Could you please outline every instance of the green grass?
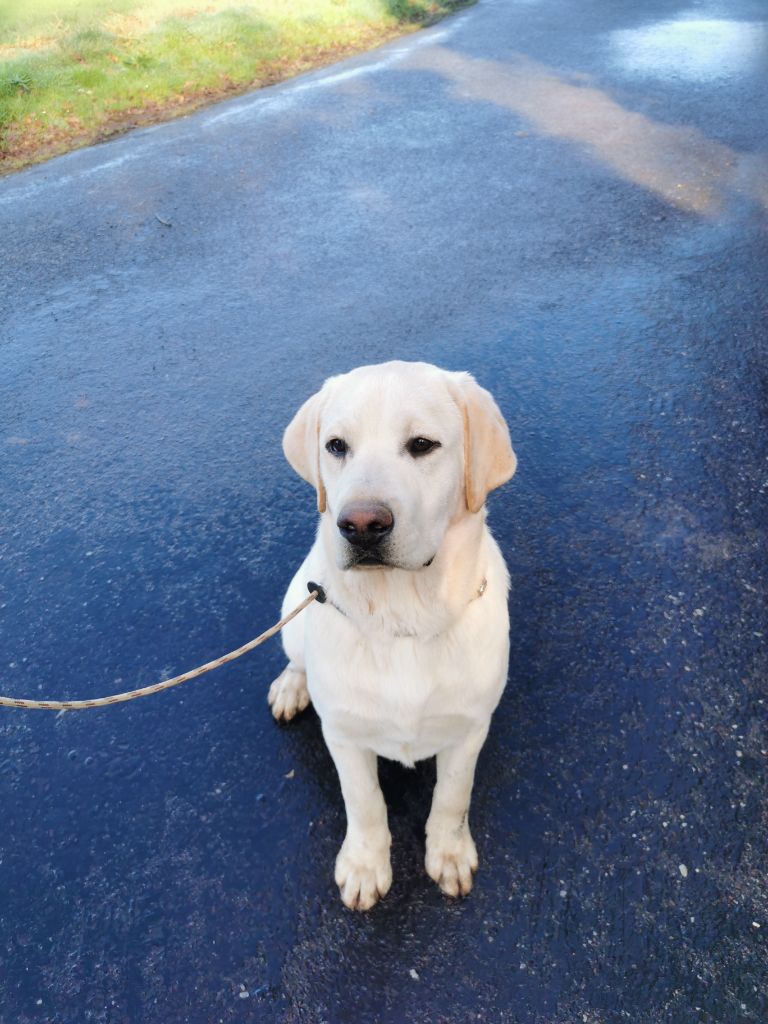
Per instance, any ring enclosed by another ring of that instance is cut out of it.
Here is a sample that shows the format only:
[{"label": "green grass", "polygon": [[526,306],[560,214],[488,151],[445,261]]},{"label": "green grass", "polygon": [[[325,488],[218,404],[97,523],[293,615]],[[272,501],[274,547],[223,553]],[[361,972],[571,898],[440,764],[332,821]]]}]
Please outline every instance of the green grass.
[{"label": "green grass", "polygon": [[74,147],[102,139],[135,124],[161,120],[232,93],[270,83],[374,45],[465,5],[465,0],[234,0],[113,0],[2,0],[0,7],[0,170],[13,170]]}]

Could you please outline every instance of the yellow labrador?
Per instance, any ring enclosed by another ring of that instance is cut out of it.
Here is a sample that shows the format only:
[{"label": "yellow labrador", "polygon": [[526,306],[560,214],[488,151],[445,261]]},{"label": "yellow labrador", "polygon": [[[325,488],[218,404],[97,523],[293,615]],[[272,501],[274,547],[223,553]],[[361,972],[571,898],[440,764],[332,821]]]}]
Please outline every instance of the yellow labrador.
[{"label": "yellow labrador", "polygon": [[303,405],[285,431],[283,445],[287,459],[296,472],[315,487],[320,518],[315,543],[287,590],[283,609],[290,610],[306,595],[308,580],[320,583],[328,595],[325,604],[315,603],[282,630],[289,665],[270,687],[269,700],[275,718],[288,720],[313,701],[322,722],[323,735],[338,771],[347,814],[347,833],[336,862],[335,878],[346,906],[368,910],[391,885],[390,842],[386,808],[377,777],[377,755],[408,764],[437,755],[437,781],[426,829],[426,871],[451,896],[469,893],[478,860],[467,819],[476,762],[508,675],[508,575],[503,557],[486,524],[485,495],[511,478],[517,465],[506,425],[493,398],[467,373],[448,372],[424,363],[392,362],[362,368],[331,378]]}]

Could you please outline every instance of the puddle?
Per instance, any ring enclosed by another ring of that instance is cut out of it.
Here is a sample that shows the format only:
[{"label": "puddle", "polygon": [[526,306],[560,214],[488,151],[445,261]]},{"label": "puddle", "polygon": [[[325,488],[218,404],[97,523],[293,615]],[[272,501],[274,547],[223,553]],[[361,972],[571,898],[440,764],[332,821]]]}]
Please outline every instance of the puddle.
[{"label": "puddle", "polygon": [[740,20],[682,18],[659,22],[637,29],[612,32],[610,38],[615,50],[615,58],[624,70],[664,78],[679,78],[696,81],[706,81],[731,78],[751,73],[764,63],[768,54],[768,22]]}]

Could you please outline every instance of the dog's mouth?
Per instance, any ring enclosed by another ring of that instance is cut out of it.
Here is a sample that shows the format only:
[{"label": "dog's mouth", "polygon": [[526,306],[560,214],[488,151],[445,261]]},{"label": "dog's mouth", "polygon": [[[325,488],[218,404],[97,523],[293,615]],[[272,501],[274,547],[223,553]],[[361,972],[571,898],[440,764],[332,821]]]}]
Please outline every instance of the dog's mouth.
[{"label": "dog's mouth", "polygon": [[375,567],[382,568],[391,567],[390,564],[377,555],[368,552],[360,554],[350,566],[350,568],[371,568]]},{"label": "dog's mouth", "polygon": [[[397,568],[406,568],[388,560],[372,552],[361,552],[358,556],[352,559],[345,567],[346,569]],[[434,556],[422,564],[421,568],[428,568],[434,560]]]}]

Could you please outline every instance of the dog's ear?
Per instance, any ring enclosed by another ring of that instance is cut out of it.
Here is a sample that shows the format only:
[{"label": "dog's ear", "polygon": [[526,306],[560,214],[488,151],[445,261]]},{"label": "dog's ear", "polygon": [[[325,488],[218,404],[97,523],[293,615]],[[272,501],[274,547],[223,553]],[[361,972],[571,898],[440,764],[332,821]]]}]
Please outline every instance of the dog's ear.
[{"label": "dog's ear", "polygon": [[320,458],[319,435],[320,416],[326,395],[324,387],[304,403],[286,429],[283,438],[283,450],[290,465],[300,476],[316,488],[318,512],[323,513],[326,509],[326,494],[320,471]]},{"label": "dog's ear", "polygon": [[512,447],[507,425],[493,397],[467,373],[453,373],[451,377],[451,392],[462,413],[464,429],[464,479],[466,503],[469,512],[476,513],[481,509],[489,492],[505,483],[514,475],[517,465],[517,460]]}]

